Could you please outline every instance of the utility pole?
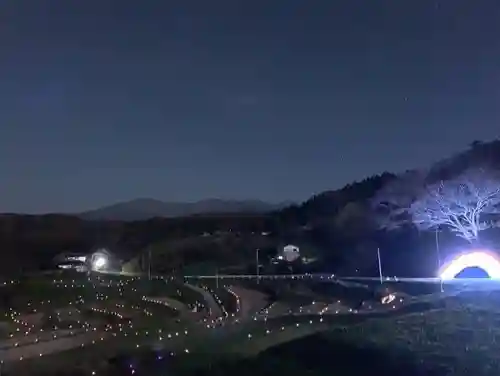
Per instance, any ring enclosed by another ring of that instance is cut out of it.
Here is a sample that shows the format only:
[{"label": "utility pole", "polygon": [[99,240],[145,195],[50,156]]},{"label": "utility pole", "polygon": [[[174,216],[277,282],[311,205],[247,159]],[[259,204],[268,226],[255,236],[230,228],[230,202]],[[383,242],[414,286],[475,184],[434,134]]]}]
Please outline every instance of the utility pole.
[{"label": "utility pole", "polygon": [[151,248],[148,248],[148,279],[151,280]]},{"label": "utility pole", "polygon": [[259,284],[259,278],[260,280],[259,271],[259,250],[257,247],[256,252],[256,270],[257,284]]},{"label": "utility pole", "polygon": [[220,269],[216,268],[216,287],[218,290],[219,286],[219,270]]},{"label": "utility pole", "polygon": [[[441,266],[440,248],[439,245],[439,227],[436,227],[435,232],[435,238],[436,248],[438,272],[440,270]],[[444,292],[443,284],[443,280],[441,278],[440,281],[440,288],[441,292]]]},{"label": "utility pole", "polygon": [[440,250],[439,245],[439,237],[438,233],[439,229],[440,228],[436,227],[435,232],[435,236],[436,250],[437,258],[438,270],[441,266]]},{"label": "utility pole", "polygon": [[380,249],[378,247],[377,249],[378,266],[379,272],[380,284],[384,283],[383,282],[382,270],[381,263]]}]

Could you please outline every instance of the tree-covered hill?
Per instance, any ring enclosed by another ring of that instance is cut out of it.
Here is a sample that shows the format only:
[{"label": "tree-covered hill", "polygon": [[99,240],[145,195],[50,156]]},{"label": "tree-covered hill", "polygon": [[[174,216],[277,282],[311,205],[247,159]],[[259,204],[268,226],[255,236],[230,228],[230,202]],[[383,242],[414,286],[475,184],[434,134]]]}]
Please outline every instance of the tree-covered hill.
[{"label": "tree-covered hill", "polygon": [[[40,216],[5,214],[0,216],[0,242],[2,261],[0,268],[4,270],[34,269],[49,263],[55,254],[65,251],[88,251],[98,247],[106,247],[126,261],[150,249],[154,252],[159,270],[168,270],[200,260],[228,264],[255,260],[253,248],[276,248],[288,243],[299,244],[304,249],[314,249],[322,258],[325,270],[341,270],[346,273],[374,273],[376,269],[376,248],[380,249],[388,273],[403,270],[407,274],[419,274],[431,264],[435,265],[433,257],[435,237],[433,233],[419,232],[412,226],[406,226],[390,232],[379,230],[374,218],[370,202],[381,188],[407,175],[401,174],[383,173],[349,184],[342,188],[317,194],[301,204],[266,213],[241,213],[207,214],[176,218],[155,218],[143,221],[85,221],[78,217],[53,214]],[[486,143],[474,142],[466,151],[438,162],[425,172],[435,179],[450,179],[468,168],[485,166],[500,170],[500,140]],[[450,247],[458,246],[457,239],[443,230],[439,239]]]}]

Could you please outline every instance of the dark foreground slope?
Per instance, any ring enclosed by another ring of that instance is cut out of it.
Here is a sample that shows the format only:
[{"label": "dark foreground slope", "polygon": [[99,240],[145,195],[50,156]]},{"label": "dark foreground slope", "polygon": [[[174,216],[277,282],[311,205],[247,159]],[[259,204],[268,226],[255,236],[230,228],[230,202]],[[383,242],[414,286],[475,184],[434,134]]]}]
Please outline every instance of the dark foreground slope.
[{"label": "dark foreground slope", "polygon": [[427,375],[438,376],[455,375],[496,376],[500,374],[500,293],[466,293],[446,303],[446,307],[397,317],[368,320],[356,325],[341,327],[300,339],[266,350],[255,357],[213,366],[210,370],[198,371],[196,375],[273,375],[277,374],[358,376],[365,375],[397,375],[414,376]]}]

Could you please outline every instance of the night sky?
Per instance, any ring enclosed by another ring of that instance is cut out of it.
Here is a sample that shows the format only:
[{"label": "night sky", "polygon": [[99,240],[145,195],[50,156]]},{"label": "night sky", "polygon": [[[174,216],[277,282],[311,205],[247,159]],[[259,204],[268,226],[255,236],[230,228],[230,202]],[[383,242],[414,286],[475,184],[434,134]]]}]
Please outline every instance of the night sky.
[{"label": "night sky", "polygon": [[323,0],[196,0],[79,0],[1,0],[0,5],[0,212],[29,212],[78,211],[144,196],[169,201],[190,201],[208,198],[283,200],[305,200],[311,195],[387,170],[396,171],[421,166],[461,150],[475,139],[490,140],[500,134],[500,1],[464,0]]}]

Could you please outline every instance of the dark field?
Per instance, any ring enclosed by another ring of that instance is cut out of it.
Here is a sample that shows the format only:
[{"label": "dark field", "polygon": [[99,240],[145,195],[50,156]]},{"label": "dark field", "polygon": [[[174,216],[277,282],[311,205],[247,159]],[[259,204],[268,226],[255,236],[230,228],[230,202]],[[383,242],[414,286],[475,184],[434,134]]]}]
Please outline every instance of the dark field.
[{"label": "dark field", "polygon": [[[500,350],[500,295],[494,283],[462,282],[445,286],[444,293],[436,283],[358,283],[308,280],[244,281],[234,279],[191,282],[193,286],[202,288],[203,293],[178,280],[167,279],[58,273],[52,276],[30,276],[0,288],[5,316],[0,332],[3,344],[0,355],[4,358],[11,351],[25,351],[24,325],[19,332],[11,318],[40,312],[44,319],[32,328],[64,337],[63,328],[78,327],[76,336],[88,329],[96,334],[95,340],[80,347],[15,361],[10,357],[3,367],[3,375],[49,376],[61,375],[125,375],[134,370],[134,375],[215,375],[288,373],[314,375],[362,375],[366,374],[451,375],[499,376],[500,368],[497,355]],[[278,302],[287,308],[280,313],[243,316],[237,307],[255,304],[249,297],[242,298],[229,293],[229,285],[261,293],[267,303]],[[326,305],[341,303],[350,310],[309,313],[300,310],[314,301]],[[143,300],[146,296],[169,299],[187,307],[185,311],[157,302]],[[62,318],[57,312],[71,306],[79,317]],[[398,295],[397,300],[387,305],[380,304],[381,297],[388,293]],[[11,334],[22,344],[14,350],[9,338]],[[193,306],[199,307],[197,312],[190,312]],[[39,342],[51,342],[52,337]],[[213,297],[210,302],[204,294]]]}]

